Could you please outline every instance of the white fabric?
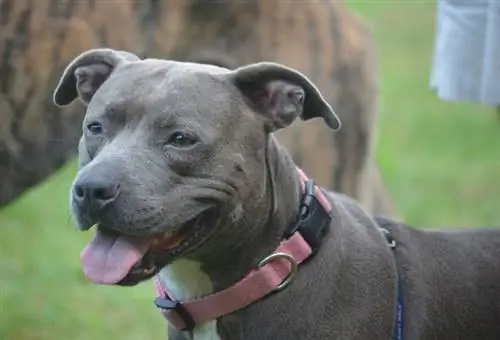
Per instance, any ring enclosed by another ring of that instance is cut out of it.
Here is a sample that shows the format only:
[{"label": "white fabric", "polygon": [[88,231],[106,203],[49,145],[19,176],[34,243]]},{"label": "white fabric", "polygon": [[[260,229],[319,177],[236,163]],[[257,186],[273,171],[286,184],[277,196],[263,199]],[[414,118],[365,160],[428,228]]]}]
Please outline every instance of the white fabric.
[{"label": "white fabric", "polygon": [[436,36],[433,65],[431,77],[431,87],[441,99],[449,101],[472,101],[494,106],[500,106],[500,0],[438,0],[436,30]]}]

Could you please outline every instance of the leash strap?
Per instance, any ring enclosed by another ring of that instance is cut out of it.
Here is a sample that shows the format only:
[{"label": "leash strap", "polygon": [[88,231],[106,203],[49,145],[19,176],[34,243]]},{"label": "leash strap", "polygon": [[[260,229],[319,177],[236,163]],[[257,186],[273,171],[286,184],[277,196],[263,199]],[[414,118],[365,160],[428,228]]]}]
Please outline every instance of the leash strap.
[{"label": "leash strap", "polygon": [[397,304],[396,321],[394,335],[393,339],[396,340],[403,340],[404,328],[404,312],[403,295],[402,290],[400,285],[400,281],[398,278],[398,289]]},{"label": "leash strap", "polygon": [[[397,299],[396,312],[396,316],[393,340],[403,340],[404,336],[404,308],[403,291],[401,285],[401,281],[398,276],[398,288]],[[388,229],[379,227],[380,231],[384,234],[388,242],[390,248],[394,250],[396,243],[392,235]]]}]

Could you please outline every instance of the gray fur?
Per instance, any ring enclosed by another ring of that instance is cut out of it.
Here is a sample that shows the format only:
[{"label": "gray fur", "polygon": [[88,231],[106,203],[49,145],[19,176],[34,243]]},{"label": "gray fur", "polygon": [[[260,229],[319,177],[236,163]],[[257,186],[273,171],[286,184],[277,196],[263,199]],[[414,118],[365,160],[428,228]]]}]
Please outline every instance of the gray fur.
[{"label": "gray fur", "polygon": [[[218,208],[219,214],[210,227],[210,238],[181,256],[199,261],[217,291],[227,287],[239,279],[276,248],[287,224],[295,218],[299,202],[298,179],[292,159],[277,143],[271,132],[289,125],[297,116],[305,120],[321,116],[331,128],[340,128],[340,122],[315,86],[302,74],[278,64],[261,62],[231,71],[215,66],[151,59],[141,61],[133,55],[107,49],[86,51],[68,66],[54,94],[56,104],[67,105],[79,97],[87,107],[82,138],[79,146],[80,168],[74,185],[104,183],[118,190],[100,202],[102,208],[94,211],[82,208],[72,188],[72,212],[81,230],[97,223],[119,232],[137,236],[154,235],[180,229],[184,223],[214,207]],[[406,340],[427,339],[453,340],[468,339],[500,340],[500,230],[438,232],[417,230],[384,218],[372,218],[353,200],[341,194],[328,193],[333,209],[331,228],[321,248],[313,259],[300,267],[299,274],[289,288],[218,320],[217,328],[220,339],[315,339],[386,340],[391,338],[394,327],[398,273],[402,278],[406,311]],[[174,131],[184,131],[199,142],[192,147],[180,147],[166,143]],[[396,251],[391,250],[378,228],[382,225],[393,232],[397,242]],[[93,136],[86,127],[94,121],[102,123],[103,132]],[[169,330],[171,340],[191,339],[190,333]],[[162,265],[170,264],[174,257],[161,257]]]}]

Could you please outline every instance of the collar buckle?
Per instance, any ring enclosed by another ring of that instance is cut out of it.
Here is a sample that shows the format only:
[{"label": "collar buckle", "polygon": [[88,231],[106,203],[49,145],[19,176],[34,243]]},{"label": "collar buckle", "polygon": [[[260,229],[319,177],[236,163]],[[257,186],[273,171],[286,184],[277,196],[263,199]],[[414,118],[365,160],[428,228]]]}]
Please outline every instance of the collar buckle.
[{"label": "collar buckle", "polygon": [[195,322],[192,317],[189,313],[180,302],[171,300],[167,298],[157,297],[154,302],[157,307],[161,310],[167,310],[175,312],[184,322],[185,326],[181,331],[187,331],[191,330],[196,326]]},{"label": "collar buckle", "polygon": [[319,248],[331,222],[331,215],[319,201],[316,196],[316,190],[322,190],[317,188],[314,181],[310,179],[308,179],[305,184],[305,191],[302,198],[296,223],[285,232],[285,238],[290,238],[294,233],[298,231],[310,246],[312,251],[312,255],[316,253]]}]

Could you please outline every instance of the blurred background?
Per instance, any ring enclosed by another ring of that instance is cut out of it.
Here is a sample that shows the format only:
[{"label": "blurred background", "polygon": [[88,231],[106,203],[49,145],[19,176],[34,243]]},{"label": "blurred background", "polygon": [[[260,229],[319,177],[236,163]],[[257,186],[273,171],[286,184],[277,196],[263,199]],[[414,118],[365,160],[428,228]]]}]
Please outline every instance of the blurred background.
[{"label": "blurred background", "polygon": [[[493,109],[475,104],[442,102],[429,88],[429,83],[435,33],[435,19],[436,3],[432,1],[393,1],[377,0],[365,1],[347,0],[348,11],[358,15],[371,31],[377,52],[379,85],[378,95],[380,118],[374,130],[374,156],[397,216],[415,226],[425,228],[473,227],[500,225],[500,121]],[[76,170],[75,160],[71,161],[0,209],[0,339],[166,339],[166,324],[153,305],[154,292],[152,283],[145,283],[133,288],[101,287],[88,283],[81,272],[79,253],[91,235],[77,232],[73,227],[68,208],[68,191]],[[0,28],[8,19],[3,15],[9,1],[0,0]],[[7,186],[6,178],[0,178],[1,186]],[[74,50],[71,58],[84,50]],[[54,141],[54,148],[64,141]],[[46,93],[51,96],[53,86]]]}]

